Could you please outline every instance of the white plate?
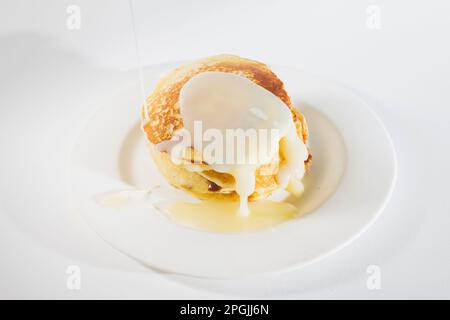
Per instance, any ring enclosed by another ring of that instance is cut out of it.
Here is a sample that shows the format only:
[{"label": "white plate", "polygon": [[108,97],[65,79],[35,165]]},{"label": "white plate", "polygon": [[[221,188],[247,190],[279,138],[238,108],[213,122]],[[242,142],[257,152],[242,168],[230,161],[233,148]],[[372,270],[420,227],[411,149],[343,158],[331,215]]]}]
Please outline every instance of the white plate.
[{"label": "white plate", "polygon": [[[73,204],[99,235],[117,249],[151,267],[168,272],[205,277],[226,278],[299,267],[334,252],[354,239],[372,223],[384,207],[393,189],[396,173],[396,159],[391,139],[382,123],[363,101],[348,90],[298,70],[277,66],[274,70],[283,81],[294,103],[307,118],[310,131],[310,145],[313,155],[313,166],[305,181],[306,190],[299,207],[300,214],[298,218],[268,230],[239,234],[218,234],[194,230],[178,225],[160,213],[140,203],[112,209],[99,205],[97,200],[100,195],[114,190],[141,189],[165,183],[153,163],[147,151],[144,137],[139,128],[139,98],[131,94],[135,89],[113,96],[110,102],[98,108],[84,128],[73,151],[71,162],[71,180]],[[145,77],[150,89],[167,69],[174,65],[159,66],[145,68]]]}]

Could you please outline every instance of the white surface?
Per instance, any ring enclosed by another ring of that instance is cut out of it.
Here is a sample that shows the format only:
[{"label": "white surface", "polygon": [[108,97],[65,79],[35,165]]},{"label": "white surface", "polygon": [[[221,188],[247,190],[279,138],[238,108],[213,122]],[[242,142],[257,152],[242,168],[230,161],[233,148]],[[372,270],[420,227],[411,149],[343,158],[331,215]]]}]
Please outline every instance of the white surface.
[{"label": "white surface", "polygon": [[[392,192],[396,174],[396,162],[391,140],[384,127],[363,101],[348,90],[303,71],[284,67],[273,67],[274,72],[282,79],[289,90],[291,98],[307,120],[310,133],[309,144],[315,160],[311,169],[303,180],[305,191],[301,198],[293,202],[298,209],[298,217],[281,225],[256,232],[232,234],[212,233],[183,227],[172,221],[156,208],[166,201],[180,201],[177,190],[167,185],[150,158],[144,135],[141,131],[138,115],[140,104],[135,95],[137,88],[112,96],[107,103],[100,105],[89,119],[74,147],[70,163],[70,181],[73,206],[103,239],[122,252],[155,269],[182,275],[213,278],[234,278],[271,272],[292,271],[335,252],[353,240],[365,230],[381,212]],[[130,189],[151,190],[148,196],[130,200],[127,205],[112,208],[101,205],[101,197]],[[149,83],[157,83],[161,73],[177,64],[147,67],[144,74]],[[187,199],[183,192],[180,199]]]},{"label": "white surface", "polygon": [[[448,87],[450,79],[449,6],[448,1],[347,1],[343,3],[323,1],[313,3],[260,1],[233,2],[201,1],[182,3],[135,1],[136,16],[143,63],[148,64],[199,57],[221,52],[228,52],[265,61],[295,66],[336,80],[360,92],[386,124],[396,147],[399,169],[397,185],[391,200],[380,218],[361,238],[333,256],[298,271],[275,277],[261,277],[235,281],[214,281],[126,271],[130,259],[110,248],[91,231],[76,214],[67,212],[65,199],[67,146],[72,144],[83,122],[96,105],[124,86],[116,72],[134,67],[135,59],[127,2],[123,1],[10,1],[0,3],[0,54],[1,156],[0,297],[81,298],[225,298],[229,297],[314,298],[450,298],[450,266],[449,245],[450,204],[448,194],[449,164],[448,121],[450,115]],[[67,31],[65,23],[68,4],[79,4],[82,10],[82,28],[78,31]],[[72,292],[66,288],[66,267],[73,264],[80,265],[82,274],[82,290]],[[369,30],[366,26],[366,7],[374,3],[381,7],[382,30]],[[373,264],[381,267],[382,285],[381,290],[368,290],[366,268]],[[43,201],[21,197],[24,188],[32,189],[37,197],[47,199],[46,205],[35,205]],[[50,164],[49,158],[56,159],[56,166]]]}]

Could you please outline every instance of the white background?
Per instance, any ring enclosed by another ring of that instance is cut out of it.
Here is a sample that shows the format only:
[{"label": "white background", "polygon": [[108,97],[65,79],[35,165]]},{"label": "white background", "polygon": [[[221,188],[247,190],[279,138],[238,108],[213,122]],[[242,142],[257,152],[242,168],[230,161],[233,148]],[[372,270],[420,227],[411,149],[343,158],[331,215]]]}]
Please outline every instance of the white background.
[{"label": "white background", "polygon": [[[398,180],[392,199],[378,221],[356,241],[332,256],[295,272],[233,281],[205,280],[166,275],[151,272],[112,249],[94,234],[79,216],[67,209],[65,194],[68,151],[84,121],[99,103],[124,84],[119,71],[135,68],[136,61],[128,2],[124,0],[106,1],[34,1],[2,0],[0,4],[0,187],[0,298],[352,298],[450,298],[450,199],[448,183],[450,176],[449,128],[450,108],[450,5],[448,1],[196,1],[152,1],[134,0],[139,44],[143,65],[202,57],[219,53],[233,53],[258,60],[297,67],[329,78],[355,90],[368,102],[385,123],[394,141],[398,158]],[[82,276],[81,290],[69,291],[66,286],[66,268],[70,265],[80,265]],[[69,31],[66,26],[66,8],[70,3],[81,7],[81,30]],[[372,3],[381,8],[381,30],[371,30],[366,26],[367,8]],[[367,290],[368,265],[380,265],[382,278],[380,290]]]}]

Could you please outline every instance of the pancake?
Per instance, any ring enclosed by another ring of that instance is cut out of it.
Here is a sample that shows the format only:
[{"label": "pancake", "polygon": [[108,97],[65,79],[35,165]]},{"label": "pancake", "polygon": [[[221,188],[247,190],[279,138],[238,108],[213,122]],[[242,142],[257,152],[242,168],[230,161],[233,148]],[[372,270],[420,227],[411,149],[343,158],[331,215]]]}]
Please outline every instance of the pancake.
[{"label": "pancake", "polygon": [[[306,121],[302,114],[294,108],[281,80],[272,72],[268,66],[262,63],[232,55],[218,55],[187,63],[175,69],[159,81],[151,95],[146,99],[147,106],[141,108],[142,127],[150,144],[150,150],[153,158],[163,176],[174,186],[189,192],[201,199],[239,199],[235,189],[235,180],[232,175],[215,171],[207,163],[202,160],[202,155],[191,148],[186,149],[180,162],[175,164],[167,152],[158,150],[155,145],[168,141],[173,137],[176,131],[183,128],[183,120],[181,116],[179,102],[181,88],[193,77],[201,73],[214,71],[232,73],[244,77],[267,90],[280,99],[291,112],[297,135],[306,145],[308,137],[308,130]],[[249,196],[250,201],[265,197],[280,188],[277,176],[280,168],[286,160],[281,152],[268,163],[263,165],[256,170],[255,179],[255,191]],[[310,151],[308,158],[305,162],[305,167],[309,166],[312,158]]]}]

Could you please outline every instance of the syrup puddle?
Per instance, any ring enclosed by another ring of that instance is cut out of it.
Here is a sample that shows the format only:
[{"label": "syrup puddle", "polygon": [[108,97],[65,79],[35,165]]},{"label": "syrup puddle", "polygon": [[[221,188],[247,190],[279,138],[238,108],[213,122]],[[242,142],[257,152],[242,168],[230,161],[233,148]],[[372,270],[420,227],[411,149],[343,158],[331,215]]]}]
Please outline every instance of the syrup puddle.
[{"label": "syrup puddle", "polygon": [[133,200],[141,200],[146,198],[150,194],[151,190],[123,190],[125,191],[114,192],[106,194],[99,198],[98,203],[104,207],[113,208],[124,206],[128,204]]},{"label": "syrup puddle", "polygon": [[174,222],[189,228],[205,231],[224,233],[236,233],[261,230],[273,227],[292,219],[298,216],[298,208],[291,203],[266,199],[252,202],[249,202],[249,215],[245,216],[239,213],[240,201],[220,201],[214,200],[194,201],[184,200],[187,198],[182,196],[181,201],[177,190],[157,186],[155,188],[144,190],[126,190],[104,194],[97,198],[97,203],[103,207],[113,209],[126,208],[136,205],[143,207],[152,209],[156,212],[162,214]]},{"label": "syrup puddle", "polygon": [[239,213],[239,202],[221,201],[203,201],[198,203],[180,202],[176,202],[168,205],[165,209],[169,217],[180,224],[191,228],[215,232],[235,232],[254,231],[273,227],[284,222],[292,219],[296,216],[297,208],[293,205],[288,203],[271,201],[266,199],[249,203],[249,214],[245,216]]}]

